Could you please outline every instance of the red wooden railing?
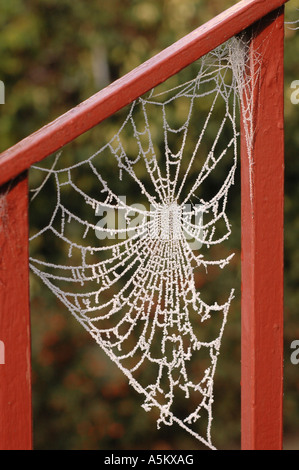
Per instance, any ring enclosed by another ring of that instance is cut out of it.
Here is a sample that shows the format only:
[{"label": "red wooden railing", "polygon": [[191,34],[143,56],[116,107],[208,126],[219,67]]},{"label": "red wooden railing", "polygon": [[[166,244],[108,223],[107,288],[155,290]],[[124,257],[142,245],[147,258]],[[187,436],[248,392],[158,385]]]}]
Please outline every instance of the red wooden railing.
[{"label": "red wooden railing", "polygon": [[258,50],[263,60],[259,88],[253,89],[253,119],[255,132],[252,151],[253,159],[252,190],[249,186],[249,161],[243,132],[241,154],[241,168],[242,292],[241,311],[242,319],[241,356],[242,362],[241,375],[242,401],[241,428],[242,449],[282,449],[283,349],[283,221],[284,175],[283,58],[284,14],[281,10],[269,15],[253,27],[257,35],[251,42],[251,52],[248,73],[253,77],[257,71],[253,53]]},{"label": "red wooden railing", "polygon": [[[27,171],[31,165],[43,159],[205,54],[235,35],[247,29],[253,33],[250,49],[248,79],[255,76],[255,65],[251,58],[257,49],[261,55],[262,61],[260,87],[258,91],[253,90],[253,107],[254,127],[252,188],[249,184],[248,150],[243,138],[241,151],[242,201],[242,346],[241,366],[242,449],[282,449],[283,319],[283,140],[283,57],[284,23],[283,5],[288,0],[243,0],[197,29],[117,81],[0,155],[0,340],[5,344],[5,364],[0,366],[0,449],[32,449],[29,279],[28,256],[28,200]],[[271,36],[270,42],[264,39]]]}]

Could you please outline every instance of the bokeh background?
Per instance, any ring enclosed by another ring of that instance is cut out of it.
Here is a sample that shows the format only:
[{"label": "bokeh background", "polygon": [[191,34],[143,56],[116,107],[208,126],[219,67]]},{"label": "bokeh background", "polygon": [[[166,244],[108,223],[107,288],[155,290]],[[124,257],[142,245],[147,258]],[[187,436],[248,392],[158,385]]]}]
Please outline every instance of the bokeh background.
[{"label": "bokeh background", "polygon": [[[189,32],[236,2],[224,0],[98,0],[9,0],[0,0],[1,50],[0,78],[5,84],[6,103],[0,107],[0,151],[4,150],[79,103]],[[157,432],[155,417],[141,409],[142,399],[129,386],[126,379],[102,352],[92,339],[70,315],[59,301],[32,275],[31,282],[32,316],[32,343],[34,438],[34,449],[199,449],[198,443],[179,429],[165,427]],[[299,159],[299,106],[291,103],[291,83],[299,78],[299,33],[287,25],[285,56],[285,130],[286,134],[285,211],[285,348],[284,405],[285,449],[299,449],[299,365],[293,365],[290,360],[290,343],[299,337]],[[214,416],[212,437],[216,447],[223,449],[239,449],[240,442],[240,225],[239,176],[235,186],[230,208],[230,218],[234,229],[226,249],[237,253],[224,283],[236,286],[236,297],[231,308],[216,373]],[[97,133],[88,133],[66,153],[66,158],[77,158],[102,145]],[[51,192],[40,193],[38,207],[29,211],[32,231],[44,222]],[[286,6],[286,21],[299,20],[299,1],[291,0]],[[212,292],[211,279],[202,277],[201,289]],[[104,124],[102,135],[116,123]],[[47,251],[46,246],[33,247]],[[34,187],[36,182],[32,174],[31,181]],[[217,273],[212,273],[213,282],[217,277]]]}]

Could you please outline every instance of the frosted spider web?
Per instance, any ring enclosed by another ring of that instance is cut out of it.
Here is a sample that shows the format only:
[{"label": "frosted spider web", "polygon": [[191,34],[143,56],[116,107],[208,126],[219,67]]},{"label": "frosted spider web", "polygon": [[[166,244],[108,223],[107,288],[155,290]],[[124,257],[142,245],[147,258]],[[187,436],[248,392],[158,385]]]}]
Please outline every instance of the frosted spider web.
[{"label": "frosted spider web", "polygon": [[[197,286],[197,272],[213,267],[226,268],[234,254],[218,259],[211,258],[210,249],[227,240],[232,231],[226,211],[229,191],[234,183],[238,146],[237,115],[240,78],[244,73],[244,45],[235,38],[199,60],[195,77],[170,89],[158,87],[132,103],[122,124],[112,138],[91,156],[67,167],[57,168],[62,159],[57,155],[51,168],[33,167],[45,176],[39,187],[33,190],[33,200],[51,180],[55,182],[56,202],[47,224],[29,239],[34,244],[38,238],[48,236],[63,246],[64,260],[50,262],[39,256],[30,256],[30,267],[63,303],[103,350],[127,377],[132,387],[144,397],[143,408],[147,411],[158,409],[157,426],[177,424],[209,448],[214,449],[211,434],[214,377],[224,329],[234,293],[232,288],[223,302],[206,302]],[[204,367],[195,373],[191,362],[204,354]],[[221,175],[206,196],[203,189],[210,187],[210,178],[216,170]],[[87,191],[80,179],[85,174],[94,184],[92,190]],[[177,397],[183,397],[185,412],[175,413]],[[197,423],[203,415],[206,423],[204,432],[198,431]],[[178,112],[181,125],[173,127],[173,112]],[[129,188],[135,197],[129,201],[123,191]],[[207,335],[211,324],[215,323],[217,331]]]},{"label": "frosted spider web", "polygon": [[[299,19],[295,19],[297,20],[287,21],[285,21],[285,24],[288,29],[293,30],[295,31],[299,29]],[[297,13],[299,10],[299,8],[297,8],[296,11]]]}]

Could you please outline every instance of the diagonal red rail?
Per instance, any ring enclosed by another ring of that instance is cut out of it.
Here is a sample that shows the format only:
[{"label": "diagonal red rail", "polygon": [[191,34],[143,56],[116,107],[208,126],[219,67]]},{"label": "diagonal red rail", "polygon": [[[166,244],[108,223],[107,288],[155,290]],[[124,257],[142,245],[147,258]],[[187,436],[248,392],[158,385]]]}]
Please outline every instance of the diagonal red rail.
[{"label": "diagonal red rail", "polygon": [[[283,235],[283,13],[279,9],[288,0],[243,0],[197,29],[120,79],[0,155],[0,339],[5,347],[5,364],[0,364],[0,449],[30,449],[32,444],[29,294],[28,239],[27,169],[99,123],[129,103],[230,38],[253,25],[254,36],[249,50],[262,52],[263,61],[260,94],[253,93],[253,113],[256,132],[253,143],[254,171],[249,189],[248,150],[243,140],[242,149],[242,382],[242,449],[280,449],[282,437],[282,331],[283,260],[282,255]],[[254,76],[255,71],[249,55],[248,77]],[[272,37],[271,44],[266,45],[264,34],[271,32]]]},{"label": "diagonal red rail", "polygon": [[79,105],[0,155],[0,185],[10,180],[27,169],[33,164],[54,152],[134,100],[154,87],[215,48],[231,37],[237,34],[270,12],[284,4],[288,0],[243,0],[184,37],[123,77],[91,97]]}]

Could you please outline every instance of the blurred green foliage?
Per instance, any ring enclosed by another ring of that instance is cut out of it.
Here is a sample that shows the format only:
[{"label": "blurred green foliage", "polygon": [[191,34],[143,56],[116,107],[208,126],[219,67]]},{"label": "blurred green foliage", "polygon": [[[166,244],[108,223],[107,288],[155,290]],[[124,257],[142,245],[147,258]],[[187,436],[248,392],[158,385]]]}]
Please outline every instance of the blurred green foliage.
[{"label": "blurred green foliage", "polygon": [[[4,150],[66,111],[223,10],[237,2],[225,0],[113,0],[75,0],[1,0],[0,79],[5,83],[6,103],[0,107],[0,151]],[[126,379],[59,302],[32,275],[32,336],[34,403],[34,436],[36,449],[198,449],[198,444],[180,429],[164,427],[157,432],[155,417],[141,408],[142,399],[128,385]],[[286,175],[285,214],[285,409],[284,414],[286,447],[290,446],[288,438],[299,435],[299,367],[290,363],[290,344],[293,339],[299,339],[298,307],[299,303],[299,183],[299,161],[296,157],[299,149],[299,107],[290,103],[291,82],[299,78],[299,33],[286,28],[285,72]],[[240,223],[239,180],[237,180],[230,203],[230,218],[234,230],[226,249],[235,251],[236,255],[221,287],[236,286],[236,296],[230,312],[216,372],[213,434],[216,447],[224,449],[240,448]],[[103,124],[101,134],[88,133],[75,142],[65,160],[86,157],[102,144],[98,136],[113,135],[119,123],[113,119]],[[47,209],[51,204],[50,196],[51,186],[30,214],[32,229],[45,225]],[[203,276],[200,281],[202,289],[213,295],[213,282],[219,275],[213,271],[208,279]],[[291,0],[287,6],[287,20],[299,19],[298,0]],[[47,250],[45,246],[34,246],[34,250]]]}]

